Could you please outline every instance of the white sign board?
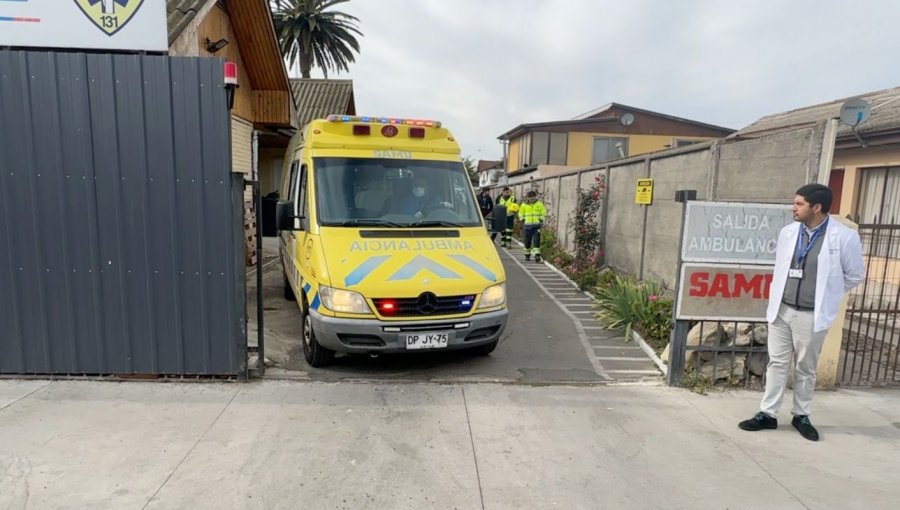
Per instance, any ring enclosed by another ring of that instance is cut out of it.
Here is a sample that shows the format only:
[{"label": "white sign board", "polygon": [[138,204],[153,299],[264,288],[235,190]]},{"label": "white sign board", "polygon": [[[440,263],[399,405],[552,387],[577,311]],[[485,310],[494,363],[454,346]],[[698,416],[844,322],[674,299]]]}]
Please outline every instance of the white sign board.
[{"label": "white sign board", "polygon": [[0,0],[0,46],[91,49],[166,52],[168,48],[167,20],[164,0]]},{"label": "white sign board", "polygon": [[774,264],[778,237],[782,228],[794,221],[790,205],[735,203],[692,201],[687,204],[682,251],[682,261],[689,262],[736,263],[743,264]]}]

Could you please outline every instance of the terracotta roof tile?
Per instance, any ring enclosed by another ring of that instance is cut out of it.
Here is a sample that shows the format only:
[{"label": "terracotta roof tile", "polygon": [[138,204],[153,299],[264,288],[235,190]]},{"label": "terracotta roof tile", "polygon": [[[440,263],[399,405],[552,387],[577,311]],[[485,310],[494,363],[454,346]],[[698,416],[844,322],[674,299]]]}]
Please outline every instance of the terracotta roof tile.
[{"label": "terracotta roof tile", "polygon": [[296,102],[298,115],[298,124],[301,128],[313,119],[324,118],[332,114],[356,114],[353,93],[353,80],[313,79],[291,79],[291,88]]}]

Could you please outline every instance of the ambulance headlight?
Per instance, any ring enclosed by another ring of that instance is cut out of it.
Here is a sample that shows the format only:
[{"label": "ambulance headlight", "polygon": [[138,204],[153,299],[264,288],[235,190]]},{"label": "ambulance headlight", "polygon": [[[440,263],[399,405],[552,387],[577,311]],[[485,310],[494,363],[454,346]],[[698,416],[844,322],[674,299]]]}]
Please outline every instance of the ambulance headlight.
[{"label": "ambulance headlight", "polygon": [[500,306],[506,303],[506,293],[505,282],[488,288],[483,293],[479,304],[479,308],[487,308]]},{"label": "ambulance headlight", "polygon": [[372,314],[371,310],[363,296],[356,292],[321,286],[319,292],[322,304],[324,307],[332,311],[341,313],[364,314]]}]

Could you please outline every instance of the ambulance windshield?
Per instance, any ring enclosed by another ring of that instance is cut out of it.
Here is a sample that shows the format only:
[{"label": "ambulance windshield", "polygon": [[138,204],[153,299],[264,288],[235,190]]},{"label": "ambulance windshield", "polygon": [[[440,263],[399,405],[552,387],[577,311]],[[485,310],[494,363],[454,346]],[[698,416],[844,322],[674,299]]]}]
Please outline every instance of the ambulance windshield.
[{"label": "ambulance windshield", "polygon": [[482,219],[474,200],[466,171],[460,162],[425,161],[404,159],[330,158],[314,158],[314,165],[318,222],[324,226],[383,226],[388,227],[443,226],[466,227],[482,225]]}]

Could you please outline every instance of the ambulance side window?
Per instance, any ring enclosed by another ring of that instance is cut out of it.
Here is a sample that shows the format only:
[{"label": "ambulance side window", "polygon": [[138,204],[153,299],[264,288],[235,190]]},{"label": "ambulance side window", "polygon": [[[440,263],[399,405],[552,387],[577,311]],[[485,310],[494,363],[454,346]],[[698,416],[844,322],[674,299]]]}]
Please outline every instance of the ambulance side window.
[{"label": "ambulance side window", "polygon": [[307,180],[307,165],[302,165],[299,176],[300,181],[299,188],[299,199],[295,202],[297,205],[297,216],[304,218],[308,218]]},{"label": "ambulance side window", "polygon": [[296,188],[298,165],[300,164],[296,161],[291,165],[288,183],[287,196],[286,200],[292,201],[296,204],[295,197],[296,199]]}]

